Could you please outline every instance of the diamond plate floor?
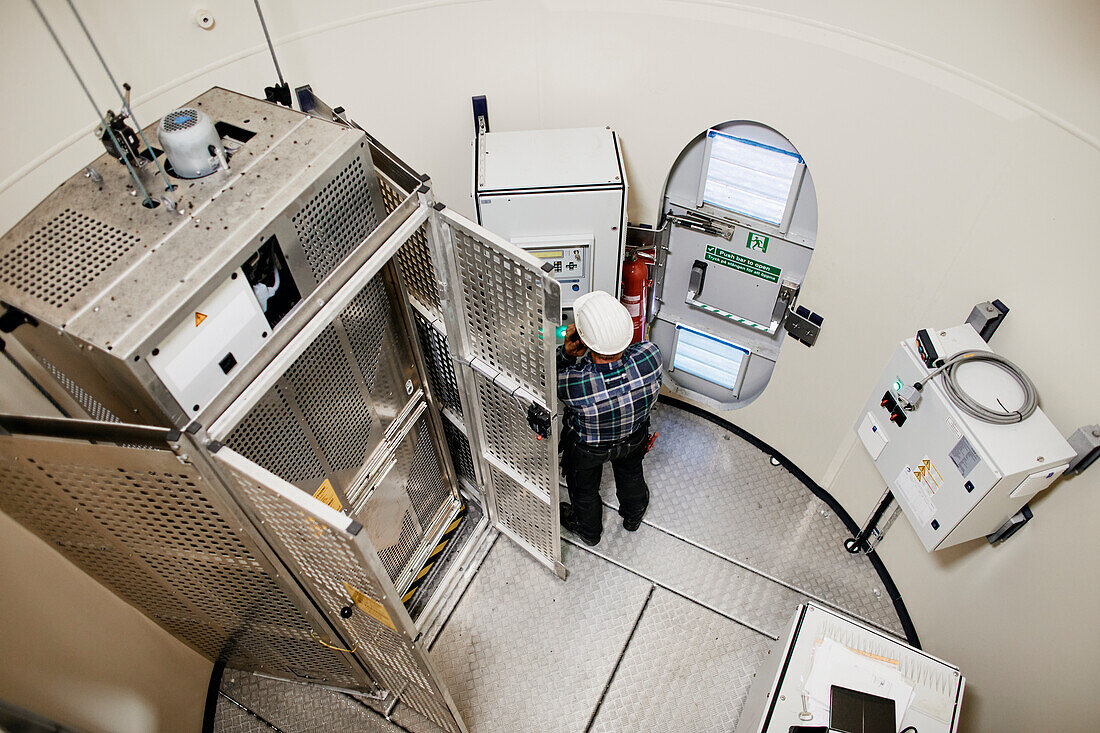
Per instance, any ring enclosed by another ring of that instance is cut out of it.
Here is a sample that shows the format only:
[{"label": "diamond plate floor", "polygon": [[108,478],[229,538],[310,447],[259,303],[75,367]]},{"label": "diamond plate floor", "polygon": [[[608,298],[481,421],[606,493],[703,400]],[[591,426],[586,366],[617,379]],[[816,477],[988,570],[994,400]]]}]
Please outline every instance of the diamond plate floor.
[{"label": "diamond plate floor", "polygon": [[[788,471],[770,465],[769,456],[717,425],[664,403],[652,417],[661,439],[645,465],[651,492],[651,507],[639,532],[627,533],[613,510],[606,511],[604,538],[596,548],[583,547],[567,535],[562,558],[571,575],[564,583],[505,538],[497,538],[429,653],[471,731],[728,731],[734,729],[754,672],[798,605],[811,596],[901,635],[900,621],[868,559],[843,552],[841,544],[848,534],[841,521]],[[435,727],[399,704],[388,721],[344,694],[227,671],[222,691],[255,712],[258,718],[223,698],[218,705],[215,730],[225,733],[271,730],[263,720],[283,731],[345,730],[434,732]],[[613,478],[607,472],[604,495],[614,504]]]},{"label": "diamond plate floor", "polygon": [[735,727],[755,671],[766,655],[772,643],[769,639],[669,592],[658,589],[653,594],[598,712],[591,730],[603,732],[634,731],[732,731]]},{"label": "diamond plate floor", "polygon": [[[661,587],[668,589],[775,639],[782,633],[797,607],[809,598],[748,570],[644,524],[634,533],[626,532],[616,514],[606,518],[604,533],[600,543],[595,548],[581,548],[641,575]],[[574,536],[566,533],[570,541],[578,542]]]},{"label": "diamond plate floor", "polygon": [[583,731],[596,705],[649,592],[650,583],[586,552],[566,551],[564,561],[571,571],[567,582],[563,582],[505,538],[499,538],[430,653],[469,729],[478,733],[497,731]]},{"label": "diamond plate floor", "polygon": [[[846,553],[841,545],[850,535],[839,518],[784,467],[771,466],[770,456],[716,424],[668,404],[660,404],[651,416],[652,429],[661,435],[645,463],[646,478],[652,495],[645,522],[772,577],[809,596],[814,597],[904,638],[904,633],[894,606],[868,558]],[[601,487],[609,506],[617,506],[609,465]],[[605,511],[605,528],[618,519],[616,513]]]},{"label": "diamond plate floor", "polygon": [[[353,730],[371,733],[400,733],[401,729],[385,720],[377,713],[345,694],[313,686],[285,682],[227,669],[223,676],[221,688],[222,695],[216,711],[215,730],[221,733],[235,733],[239,731],[271,731],[269,724],[281,731],[312,731]],[[248,709],[252,714],[242,710],[233,701]]]}]

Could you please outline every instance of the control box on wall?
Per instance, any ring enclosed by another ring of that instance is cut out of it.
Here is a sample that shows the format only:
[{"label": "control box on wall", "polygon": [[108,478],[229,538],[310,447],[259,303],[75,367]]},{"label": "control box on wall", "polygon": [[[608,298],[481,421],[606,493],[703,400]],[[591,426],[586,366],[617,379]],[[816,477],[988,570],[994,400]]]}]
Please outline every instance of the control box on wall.
[{"label": "control box on wall", "polygon": [[[1028,415],[1028,393],[1023,383],[998,362],[986,343],[969,324],[942,330],[924,330],[899,344],[856,423],[856,432],[927,550],[942,549],[993,533],[1034,496],[1060,476],[1076,453],[1038,406]],[[980,418],[960,406],[958,397],[969,400],[1000,422]],[[945,371],[936,371],[954,355],[960,358],[950,382]]]},{"label": "control box on wall", "polygon": [[562,284],[562,307],[568,310],[581,294],[600,289],[619,296],[624,251],[627,186],[620,143],[615,132],[607,127],[570,129],[479,133],[475,145],[474,194],[478,223],[551,264],[553,276]]}]

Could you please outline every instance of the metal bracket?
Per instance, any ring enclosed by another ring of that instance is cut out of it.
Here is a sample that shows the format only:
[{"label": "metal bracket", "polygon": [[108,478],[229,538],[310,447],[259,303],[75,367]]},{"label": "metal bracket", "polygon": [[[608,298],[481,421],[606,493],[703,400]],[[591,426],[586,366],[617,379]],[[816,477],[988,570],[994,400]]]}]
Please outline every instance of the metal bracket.
[{"label": "metal bracket", "polygon": [[984,340],[988,343],[1010,309],[998,299],[991,302],[985,302],[975,305],[967,319],[966,323],[972,326]]},{"label": "metal bracket", "polygon": [[986,536],[990,544],[996,544],[1005,541],[1011,537],[1029,521],[1034,517],[1029,505],[1025,505],[1021,510],[1010,518],[999,528],[994,532]]},{"label": "metal bracket", "polygon": [[19,326],[25,323],[37,328],[38,322],[36,319],[13,306],[7,304],[3,304],[6,309],[2,316],[0,314],[0,332],[7,333],[11,333]]},{"label": "metal bracket", "polygon": [[[894,499],[891,489],[887,489],[882,495],[861,531],[854,537],[847,539],[844,543],[845,550],[851,554],[858,554],[871,552],[884,535],[886,530],[896,517],[896,512],[885,524],[880,531],[877,525]],[[877,530],[879,536],[872,541],[871,540]]]},{"label": "metal bracket", "polygon": [[1100,424],[1094,424],[1080,428],[1067,440],[1077,453],[1076,457],[1072,459],[1064,475],[1076,475],[1082,472],[1095,462],[1100,455]]},{"label": "metal bracket", "polygon": [[727,240],[731,240],[735,230],[735,226],[700,214],[669,214],[665,217],[675,225],[711,235],[721,237]]},{"label": "metal bracket", "polygon": [[823,317],[802,306],[787,311],[786,317],[783,322],[783,326],[792,337],[809,347],[814,345],[819,335],[823,321]]},{"label": "metal bracket", "polygon": [[486,96],[480,95],[472,97],[472,104],[474,123],[475,135],[487,133],[490,131]]}]

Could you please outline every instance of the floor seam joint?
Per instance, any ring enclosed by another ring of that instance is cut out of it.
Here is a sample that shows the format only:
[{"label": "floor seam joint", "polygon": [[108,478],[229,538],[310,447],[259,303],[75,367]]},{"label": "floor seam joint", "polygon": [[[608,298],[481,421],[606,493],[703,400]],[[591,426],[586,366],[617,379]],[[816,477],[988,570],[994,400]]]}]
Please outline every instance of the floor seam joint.
[{"label": "floor seam joint", "polygon": [[628,636],[596,704],[584,729],[584,733],[590,732],[618,670],[648,606],[657,585],[651,582],[649,589]]},{"label": "floor seam joint", "polygon": [[563,537],[562,541],[574,546],[600,559],[648,581],[652,586],[659,587],[702,608],[772,640],[778,640],[778,636],[762,630],[742,620],[687,595],[683,592],[638,571],[625,564],[599,552]]},{"label": "floor seam joint", "polygon": [[[880,630],[905,640],[903,636],[899,637],[896,631],[890,629],[860,614],[839,605],[818,595],[751,566],[691,540],[675,532],[643,519],[642,524],[682,542],[692,547],[743,569],[762,578],[831,608],[850,615]],[[599,556],[634,573],[630,568],[613,561],[603,555],[593,552]],[[755,631],[759,630],[732,617],[727,617]],[[604,501],[603,506],[617,511],[617,508]],[[693,599],[683,596],[689,600],[699,603]],[[665,586],[669,591],[676,592]],[[646,576],[636,573],[642,577]]]}]

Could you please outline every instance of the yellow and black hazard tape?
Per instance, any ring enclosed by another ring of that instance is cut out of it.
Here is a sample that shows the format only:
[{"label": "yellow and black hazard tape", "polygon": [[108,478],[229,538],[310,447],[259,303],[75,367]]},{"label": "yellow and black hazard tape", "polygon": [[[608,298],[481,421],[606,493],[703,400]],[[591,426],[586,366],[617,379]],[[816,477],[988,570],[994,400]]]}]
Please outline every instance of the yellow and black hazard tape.
[{"label": "yellow and black hazard tape", "polygon": [[467,506],[463,503],[457,515],[444,532],[439,542],[433,549],[422,568],[417,574],[402,599],[403,604],[408,607],[416,592],[423,583],[449,543],[456,534],[467,514]]}]

